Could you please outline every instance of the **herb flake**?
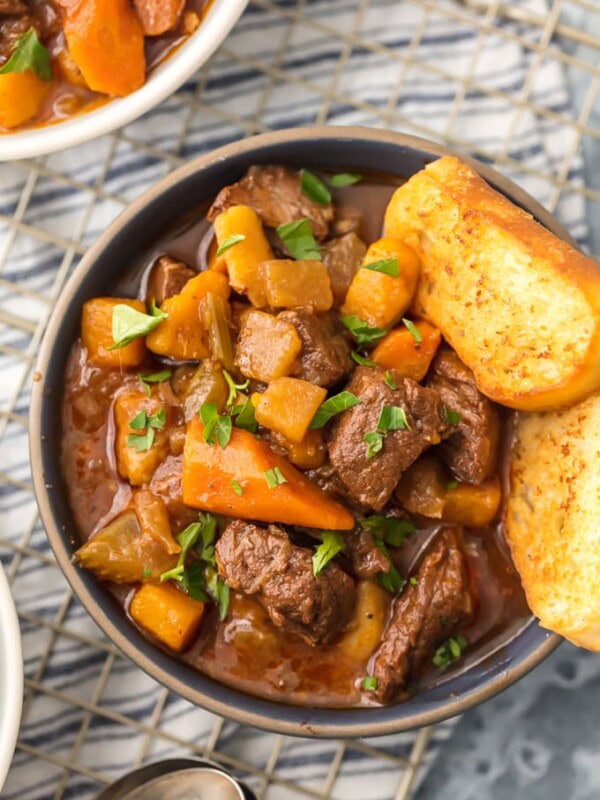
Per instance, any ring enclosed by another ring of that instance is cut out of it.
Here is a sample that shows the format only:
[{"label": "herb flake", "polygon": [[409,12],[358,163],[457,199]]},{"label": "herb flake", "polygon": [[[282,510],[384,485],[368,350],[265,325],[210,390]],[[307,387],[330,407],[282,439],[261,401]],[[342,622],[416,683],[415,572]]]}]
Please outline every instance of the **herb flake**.
[{"label": "herb flake", "polygon": [[376,367],[377,365],[376,363],[363,356],[356,351],[352,351],[351,354],[352,359],[359,365],[363,366]]},{"label": "herb flake", "polygon": [[390,370],[385,371],[385,383],[393,390],[397,390],[399,387],[397,383],[394,379]]},{"label": "herb flake", "polygon": [[244,383],[236,384],[232,376],[225,370],[222,371],[229,389],[228,397],[226,403],[227,406],[231,406],[235,401],[238,393],[248,388],[250,382],[248,378]]},{"label": "herb flake", "polygon": [[231,484],[233,491],[237,494],[235,495],[242,496],[243,494],[243,489],[241,485],[238,480],[234,479],[232,479]]},{"label": "herb flake", "polygon": [[444,405],[441,413],[442,421],[449,425],[456,426],[461,422],[461,414],[451,409],[446,405]]},{"label": "herb flake", "polygon": [[285,484],[288,482],[278,466],[268,470],[263,473],[265,478],[268,488],[272,490],[276,488],[277,486]]},{"label": "herb flake", "polygon": [[0,69],[0,74],[6,74],[14,72],[21,73],[29,70],[43,80],[50,81],[53,77],[48,50],[42,45],[34,28],[30,27],[27,31],[16,40],[15,47],[9,59]]},{"label": "herb flake", "polygon": [[416,526],[410,519],[400,519],[392,517],[386,517],[382,515],[372,515],[372,516],[359,520],[360,525],[368,530],[377,538],[381,539],[387,544],[393,547],[399,547],[404,543],[406,539],[416,531]]},{"label": "herb flake", "polygon": [[368,264],[363,264],[361,268],[366,269],[384,274],[390,277],[397,278],[400,273],[399,259],[396,257],[379,260]]},{"label": "herb flake", "polygon": [[204,426],[202,435],[204,440],[213,446],[217,440],[221,448],[225,448],[229,442],[232,432],[232,420],[230,415],[219,415],[216,403],[205,403],[200,407],[199,414],[201,420]]},{"label": "herb flake", "polygon": [[378,679],[376,676],[366,675],[362,680],[359,687],[365,691],[371,692],[376,690],[378,686]]},{"label": "herb flake", "polygon": [[402,322],[410,333],[412,337],[417,344],[420,344],[423,340],[422,334],[415,324],[412,320],[406,318],[402,318]]},{"label": "herb flake", "polygon": [[349,315],[341,318],[342,323],[350,332],[354,337],[359,345],[371,344],[386,335],[387,330],[374,326],[371,326],[355,315]]},{"label": "herb flake", "polygon": [[312,430],[322,428],[333,417],[342,412],[360,404],[361,400],[351,392],[345,390],[329,398],[320,406],[312,420],[309,427]]},{"label": "herb flake", "polygon": [[161,383],[169,380],[172,374],[172,369],[166,369],[155,373],[140,373],[138,377],[143,386],[144,390],[148,396],[151,396],[151,388],[150,384]]},{"label": "herb flake", "polygon": [[303,168],[300,173],[300,183],[303,193],[312,200],[317,203],[323,205],[327,205],[331,203],[332,197],[330,192],[324,182],[317,176],[313,173]]},{"label": "herb flake", "polygon": [[435,653],[432,660],[434,665],[443,671],[452,663],[456,661],[461,657],[468,646],[468,642],[463,635],[459,634],[451,637],[438,648]]},{"label": "herb flake", "polygon": [[277,233],[285,246],[295,260],[321,260],[321,250],[314,236],[311,221],[307,218],[302,219],[283,224],[276,228]]},{"label": "herb flake", "polygon": [[381,409],[380,415],[377,424],[377,431],[381,433],[385,433],[396,430],[411,430],[405,410],[401,407],[397,406],[390,406],[384,405]]},{"label": "herb flake", "polygon": [[223,241],[219,246],[216,253],[217,257],[221,256],[228,250],[237,244],[245,240],[247,235],[241,234],[232,234]]},{"label": "herb flake", "polygon": [[340,533],[336,531],[323,531],[321,535],[322,542],[316,549],[312,557],[313,569],[314,576],[317,577],[321,574],[326,565],[340,552],[345,549],[345,537]]},{"label": "herb flake", "polygon": [[353,185],[363,180],[363,176],[359,174],[349,173],[338,173],[328,178],[328,182],[331,187],[338,188]]},{"label": "herb flake", "polygon": [[235,420],[235,426],[256,434],[258,428],[258,424],[256,420],[254,406],[249,398],[245,403],[234,406],[231,410],[231,415]]},{"label": "herb flake", "polygon": [[150,314],[143,313],[128,305],[120,303],[114,306],[112,314],[112,335],[114,343],[106,349],[112,351],[126,346],[136,339],[148,334],[153,330],[163,321],[168,318],[168,314],[162,311],[153,303],[150,310]]},{"label": "herb flake", "polygon": [[367,445],[366,456],[367,460],[371,460],[373,458],[383,449],[384,435],[377,431],[372,431],[364,434],[363,440]]}]

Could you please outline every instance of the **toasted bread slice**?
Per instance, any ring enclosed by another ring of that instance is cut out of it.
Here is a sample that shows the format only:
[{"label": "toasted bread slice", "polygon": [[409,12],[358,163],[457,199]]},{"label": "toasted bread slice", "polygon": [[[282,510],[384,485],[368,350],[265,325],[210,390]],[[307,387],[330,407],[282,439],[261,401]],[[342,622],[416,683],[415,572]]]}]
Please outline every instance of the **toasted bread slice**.
[{"label": "toasted bread slice", "polygon": [[516,424],[516,436],[511,467],[510,488],[505,507],[505,533],[531,609],[540,619],[542,625],[562,635],[576,644],[600,652],[600,393],[566,410],[544,414],[520,414]]},{"label": "toasted bread slice", "polygon": [[473,169],[452,157],[443,157],[412,177],[394,193],[385,216],[385,235],[404,239],[417,250],[422,260],[422,272],[415,299],[415,312],[433,322],[473,372],[480,390],[499,403],[521,410],[548,410],[572,404],[600,388],[600,265],[556,237],[488,185]]}]

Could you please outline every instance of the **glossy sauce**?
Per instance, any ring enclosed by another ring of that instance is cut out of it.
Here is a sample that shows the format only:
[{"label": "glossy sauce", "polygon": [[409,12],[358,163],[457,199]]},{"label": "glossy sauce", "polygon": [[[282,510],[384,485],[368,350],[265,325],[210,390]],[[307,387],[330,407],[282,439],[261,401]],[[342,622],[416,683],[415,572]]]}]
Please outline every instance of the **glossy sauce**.
[{"label": "glossy sauce", "polygon": [[[328,647],[312,647],[276,628],[257,601],[232,592],[231,611],[224,622],[220,622],[214,608],[204,617],[200,638],[181,658],[215,679],[256,695],[296,704],[337,707],[369,704],[368,696],[358,690],[360,681],[368,671],[368,659],[357,662],[344,655],[338,642]],[[118,477],[114,461],[114,437],[111,409],[115,394],[121,387],[137,383],[137,372],[161,369],[165,364],[150,356],[145,365],[128,374],[87,366],[80,343],[75,343],[67,369],[67,384],[63,412],[63,468],[76,521],[83,541],[128,506],[132,489]],[[502,536],[501,525],[487,529],[465,530],[465,548],[476,607],[474,619],[463,631],[470,644],[469,652],[483,657],[506,642],[530,617],[520,582],[512,565]],[[158,242],[113,290],[114,295],[144,297],[148,273],[159,254],[167,253],[200,270],[206,268],[207,254],[213,235],[203,209],[192,212],[180,227]],[[378,178],[334,192],[334,203],[351,205],[365,214],[366,224],[360,233],[368,243],[379,237],[384,209],[397,183]],[[157,470],[164,485],[178,488],[180,458],[170,455]],[[197,517],[196,513],[175,503],[169,509],[176,532]],[[411,547],[433,534],[431,520],[421,519]],[[128,590],[113,587],[126,612]],[[169,385],[161,384],[165,402],[174,401]],[[422,680],[427,682],[440,677],[433,669]],[[504,446],[503,462],[508,461],[508,438]],[[447,675],[462,668],[461,662]]]}]

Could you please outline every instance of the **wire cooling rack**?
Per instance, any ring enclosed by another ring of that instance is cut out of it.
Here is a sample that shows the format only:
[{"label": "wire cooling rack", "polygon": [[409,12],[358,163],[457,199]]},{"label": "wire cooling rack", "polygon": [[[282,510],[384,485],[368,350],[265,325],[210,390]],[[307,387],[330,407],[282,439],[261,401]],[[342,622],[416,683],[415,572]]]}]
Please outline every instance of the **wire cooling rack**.
[{"label": "wire cooling rack", "polygon": [[[184,160],[226,142],[269,129],[309,123],[362,124],[401,130],[442,141],[482,158],[523,185],[562,220],[585,247],[600,250],[600,174],[584,171],[582,154],[599,154],[600,8],[595,0],[526,0],[252,0],[238,27],[208,65],[165,104],[116,134],[74,150],[33,161],[0,166],[0,435],[2,458],[0,466],[0,556],[11,581],[23,633],[26,690],[21,735],[4,794],[7,798],[89,798],[127,769],[167,755],[194,754],[215,759],[248,781],[262,798],[408,798],[428,758],[452,731],[451,724],[381,740],[323,743],[262,734],[197,710],[170,694],[126,661],[85,615],[54,563],[33,500],[26,450],[27,412],[34,359],[53,303],[82,253],[126,203]],[[371,775],[367,790],[359,776]]]}]

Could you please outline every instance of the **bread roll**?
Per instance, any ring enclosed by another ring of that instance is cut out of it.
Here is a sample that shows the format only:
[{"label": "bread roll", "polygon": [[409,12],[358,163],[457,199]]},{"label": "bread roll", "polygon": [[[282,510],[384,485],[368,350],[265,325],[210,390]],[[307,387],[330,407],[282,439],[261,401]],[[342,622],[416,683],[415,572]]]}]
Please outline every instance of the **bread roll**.
[{"label": "bread roll", "polygon": [[600,393],[568,409],[552,413],[518,415],[515,444],[511,465],[510,488],[505,507],[505,533],[531,609],[543,626],[560,634],[578,645],[600,652]]},{"label": "bread roll", "polygon": [[412,177],[394,193],[385,217],[385,235],[404,239],[418,251],[423,265],[413,310],[433,322],[473,372],[480,390],[494,400],[515,409],[544,410],[567,406],[600,389],[600,266],[536,223],[533,218],[492,189],[473,169],[452,157],[443,157]]}]

